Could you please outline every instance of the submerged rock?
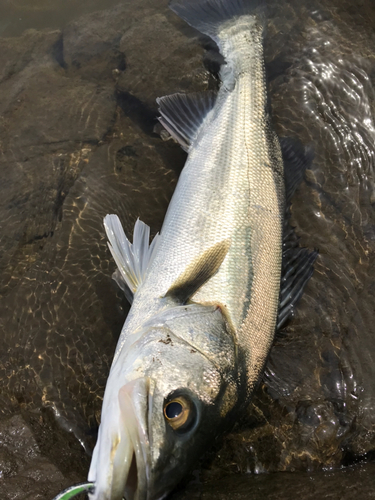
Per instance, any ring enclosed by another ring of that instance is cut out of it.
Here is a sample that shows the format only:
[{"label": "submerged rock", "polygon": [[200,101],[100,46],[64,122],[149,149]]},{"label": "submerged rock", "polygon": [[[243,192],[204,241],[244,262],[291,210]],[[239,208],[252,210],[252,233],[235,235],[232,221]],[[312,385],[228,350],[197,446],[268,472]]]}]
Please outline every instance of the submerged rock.
[{"label": "submerged rock", "polygon": [[[23,416],[16,414],[9,418],[0,420],[0,440],[1,444],[0,457],[0,487],[1,495],[4,500],[42,500],[51,498],[52,493],[60,488],[62,489],[79,480],[82,467],[73,466],[71,461],[69,472],[64,465],[60,468],[56,463],[45,456],[42,449],[47,440],[43,437],[43,433],[49,433],[49,446],[55,449],[55,457],[59,457],[60,464],[62,465],[67,456],[66,450],[73,452],[82,459],[82,453],[77,445],[73,443],[73,448],[66,439],[52,439],[52,431],[54,426],[48,425],[43,414],[39,412],[27,414],[28,423]],[[33,428],[38,427],[38,442],[33,433]]]}]

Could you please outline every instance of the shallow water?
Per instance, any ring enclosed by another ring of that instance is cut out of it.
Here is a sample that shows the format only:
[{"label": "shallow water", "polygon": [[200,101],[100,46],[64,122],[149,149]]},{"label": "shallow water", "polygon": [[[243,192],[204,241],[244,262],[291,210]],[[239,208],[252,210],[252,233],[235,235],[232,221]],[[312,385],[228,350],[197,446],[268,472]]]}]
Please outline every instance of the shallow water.
[{"label": "shallow water", "polygon": [[[153,131],[156,119],[155,97],[179,91],[215,89],[217,82],[207,69],[217,69],[216,57],[202,49],[213,46],[167,10],[167,1],[127,1],[116,7],[113,2],[101,3],[97,13],[98,2],[19,2],[2,7],[0,50],[0,174],[2,195],[0,203],[1,332],[0,357],[1,436],[13,435],[19,451],[3,437],[0,458],[0,493],[7,498],[50,498],[65,485],[84,479],[89,460],[78,443],[90,450],[95,440],[105,382],[128,305],[110,278],[114,268],[107,249],[101,220],[108,211],[118,213],[129,235],[138,216],[151,226],[153,235],[159,230],[185,156],[172,141],[164,142]],[[293,222],[304,246],[320,249],[316,270],[294,315],[272,350],[266,372],[247,415],[200,466],[199,481],[175,497],[229,498],[282,498],[318,494],[323,498],[342,498],[350,488],[361,498],[372,498],[372,465],[325,473],[319,471],[373,459],[375,446],[374,335],[373,307],[375,290],[374,155],[374,32],[375,8],[371,2],[297,1],[269,3],[265,49],[274,124],[279,135],[296,137],[315,148],[315,159],[293,201]],[[225,482],[215,486],[218,477],[225,475]],[[250,473],[240,480],[239,472]]]}]

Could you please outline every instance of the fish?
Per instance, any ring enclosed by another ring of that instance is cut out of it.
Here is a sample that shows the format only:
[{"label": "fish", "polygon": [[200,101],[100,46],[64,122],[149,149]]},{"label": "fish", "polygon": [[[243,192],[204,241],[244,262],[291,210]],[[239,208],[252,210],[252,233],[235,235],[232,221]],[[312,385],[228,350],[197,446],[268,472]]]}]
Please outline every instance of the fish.
[{"label": "fish", "polygon": [[279,139],[273,129],[269,113],[263,52],[264,18],[263,2],[255,0],[173,0],[169,7],[190,25],[215,41],[225,61],[220,70],[221,85],[217,92],[169,95],[158,99],[161,124],[188,154],[160,233],[150,242],[150,227],[137,219],[131,244],[116,215],[107,215],[104,220],[110,250],[118,268],[114,277],[132,304],[119,338],[104,395],[98,437],[87,480],[96,486],[89,500],[160,500],[174,489],[219,435],[230,430],[249,402],[266,362],[276,331],[291,315],[295,304],[312,273],[317,253],[298,247],[298,240],[289,224],[291,198],[311,160],[311,153],[291,139]]}]

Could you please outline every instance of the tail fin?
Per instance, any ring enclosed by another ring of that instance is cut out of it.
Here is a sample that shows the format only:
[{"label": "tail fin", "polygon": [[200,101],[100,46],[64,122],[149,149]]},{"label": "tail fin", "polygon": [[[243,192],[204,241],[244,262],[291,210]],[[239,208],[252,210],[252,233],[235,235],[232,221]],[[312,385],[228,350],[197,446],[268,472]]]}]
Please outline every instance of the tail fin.
[{"label": "tail fin", "polygon": [[193,27],[217,41],[221,25],[233,19],[233,20],[244,15],[249,15],[254,14],[254,10],[258,7],[264,5],[264,0],[172,0],[169,6],[175,13]]}]

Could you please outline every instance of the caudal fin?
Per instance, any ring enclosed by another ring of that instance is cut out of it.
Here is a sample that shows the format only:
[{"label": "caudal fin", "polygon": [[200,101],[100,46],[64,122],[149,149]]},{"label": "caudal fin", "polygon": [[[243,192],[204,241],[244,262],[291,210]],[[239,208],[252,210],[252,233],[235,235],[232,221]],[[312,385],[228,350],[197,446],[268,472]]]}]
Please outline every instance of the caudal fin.
[{"label": "caudal fin", "polygon": [[183,19],[190,25],[205,34],[217,41],[218,35],[222,25],[230,20],[235,20],[244,15],[254,14],[255,9],[264,5],[264,0],[172,0],[169,6],[177,15]]}]

